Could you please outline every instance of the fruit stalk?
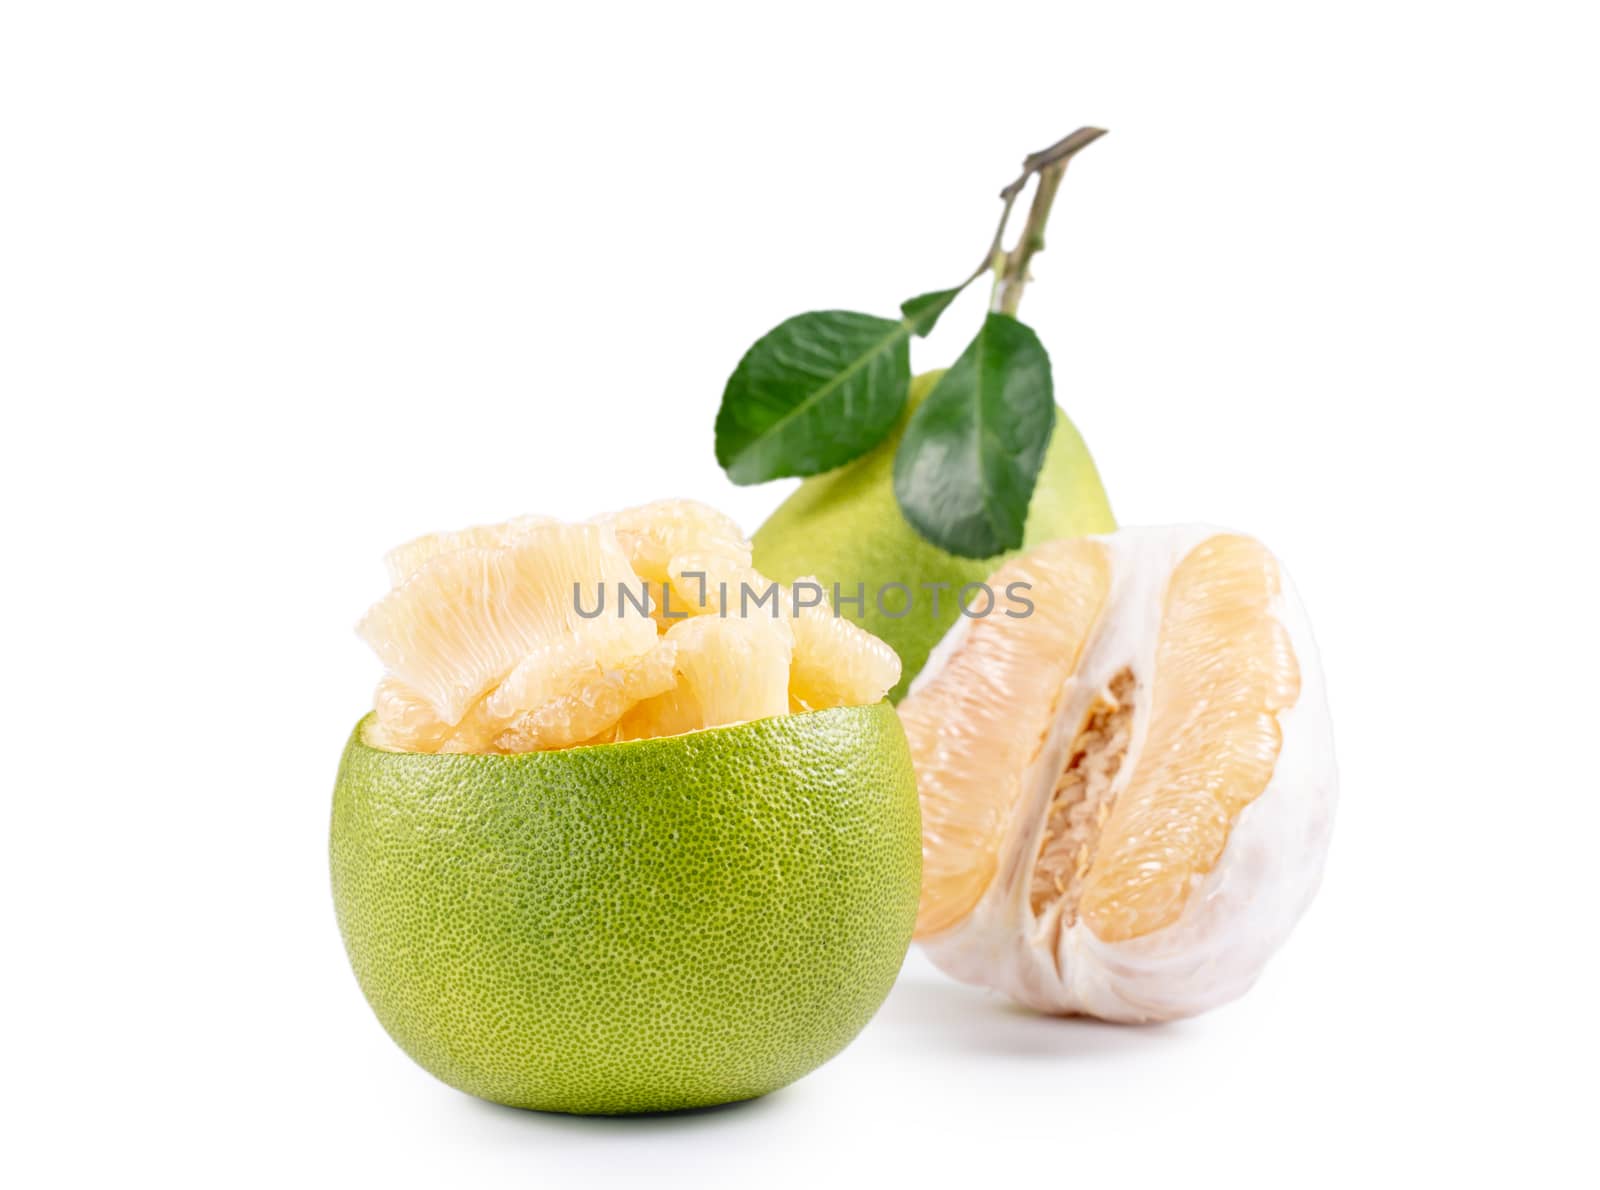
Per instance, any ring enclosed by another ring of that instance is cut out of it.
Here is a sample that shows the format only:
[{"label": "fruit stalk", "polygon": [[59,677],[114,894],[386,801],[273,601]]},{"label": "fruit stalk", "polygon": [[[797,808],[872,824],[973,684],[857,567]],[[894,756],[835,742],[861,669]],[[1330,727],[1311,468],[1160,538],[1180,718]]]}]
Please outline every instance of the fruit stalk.
[{"label": "fruit stalk", "polygon": [[[1025,160],[1022,173],[1000,193],[1005,205],[991,250],[991,261],[996,277],[991,297],[991,310],[1015,317],[1029,276],[1031,258],[1045,247],[1044,232],[1057,193],[1069,162],[1076,153],[1107,133],[1104,129],[1084,126],[1048,148],[1032,154]],[[1015,246],[1007,253],[1001,249],[1001,239],[1018,195],[1035,174],[1038,181],[1023,230]]]}]

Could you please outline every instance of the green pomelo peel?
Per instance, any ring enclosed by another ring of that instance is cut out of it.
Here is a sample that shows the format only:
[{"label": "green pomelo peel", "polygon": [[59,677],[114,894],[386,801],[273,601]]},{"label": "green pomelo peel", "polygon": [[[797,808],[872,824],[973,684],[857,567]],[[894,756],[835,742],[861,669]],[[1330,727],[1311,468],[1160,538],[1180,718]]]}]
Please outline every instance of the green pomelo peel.
[{"label": "green pomelo peel", "polygon": [[449,1085],[501,1104],[563,1112],[607,1114],[691,1108],[756,1097],[788,1084],[837,1054],[871,1018],[893,983],[908,947],[918,904],[921,865],[919,809],[907,744],[894,709],[885,702],[781,717],[674,737],[515,756],[400,754],[370,748],[359,724],[346,749],[334,792],[330,855],[338,921],[359,983],[381,1023],[411,1057]]}]

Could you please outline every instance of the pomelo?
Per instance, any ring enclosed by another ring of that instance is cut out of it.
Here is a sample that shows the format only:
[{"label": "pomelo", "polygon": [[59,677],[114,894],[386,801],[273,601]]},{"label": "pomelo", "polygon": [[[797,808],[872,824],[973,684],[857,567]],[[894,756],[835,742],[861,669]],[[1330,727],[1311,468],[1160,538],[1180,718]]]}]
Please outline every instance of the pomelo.
[{"label": "pomelo", "polygon": [[608,1114],[698,1107],[761,1096],[804,1075],[840,1051],[876,1012],[900,968],[916,919],[921,867],[918,799],[906,740],[894,708],[882,702],[779,716],[667,737],[513,755],[408,753],[369,746],[364,719],[347,744],[334,791],[330,852],[337,919],[358,981],[385,1030],[423,1067],[453,1087],[502,1104],[553,1111]]},{"label": "pomelo", "polygon": [[1028,581],[1035,614],[962,620],[939,645],[900,712],[911,746],[923,808],[925,874],[917,936],[934,962],[955,977],[1001,991],[1036,1009],[1123,1021],[1163,1020],[1197,1014],[1244,994],[1288,935],[1317,889],[1329,840],[1338,782],[1316,644],[1292,585],[1272,554],[1254,538],[1199,526],[1166,526],[1046,544],[1006,562],[991,582]]},{"label": "pomelo", "polygon": [[[864,584],[864,608],[845,604],[844,613],[897,650],[903,674],[889,696],[898,702],[936,644],[960,614],[956,600],[963,585],[986,580],[1002,558],[968,559],[950,554],[922,538],[903,517],[893,491],[893,460],[906,420],[943,373],[939,370],[915,377],[901,422],[885,441],[855,461],[805,481],[754,534],[754,566],[764,574],[785,584],[813,574],[830,589],[837,582],[848,599]],[[1029,508],[1023,548],[1056,539],[1108,532],[1116,527],[1098,472],[1080,434],[1060,409]],[[911,600],[899,592],[889,591],[880,607],[877,595],[888,583],[908,587]],[[934,610],[932,584],[945,584]]]}]

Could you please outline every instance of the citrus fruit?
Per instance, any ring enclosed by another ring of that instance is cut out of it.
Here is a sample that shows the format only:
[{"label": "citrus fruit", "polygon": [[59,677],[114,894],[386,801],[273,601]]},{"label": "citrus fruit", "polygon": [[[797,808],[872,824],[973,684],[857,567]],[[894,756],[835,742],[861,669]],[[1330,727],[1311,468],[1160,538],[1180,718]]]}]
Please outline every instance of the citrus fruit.
[{"label": "citrus fruit", "polygon": [[552,518],[537,516],[523,516],[504,523],[472,526],[461,530],[424,535],[394,548],[384,558],[392,584],[398,585],[414,574],[430,559],[439,555],[474,547],[507,545],[533,528],[555,523]]},{"label": "citrus fruit", "polygon": [[900,711],[911,744],[923,808],[924,876],[917,933],[934,962],[959,978],[998,989],[1039,1010],[1137,1021],[1191,1015],[1243,994],[1303,911],[1318,885],[1337,791],[1331,737],[1317,654],[1301,606],[1272,554],[1252,538],[1202,527],[1141,529],[1047,544],[1004,563],[989,582],[998,589],[1023,583],[1032,612],[964,619],[942,640]]},{"label": "citrus fruit", "polygon": [[597,518],[600,522],[611,526],[628,554],[630,563],[642,578],[659,583],[668,579],[669,564],[673,558],[688,554],[730,559],[748,567],[751,560],[751,544],[734,521],[709,506],[691,500],[666,500]]},{"label": "citrus fruit", "polygon": [[[923,539],[902,516],[893,491],[894,457],[905,423],[943,372],[929,372],[914,378],[903,419],[887,439],[863,456],[835,470],[805,480],[754,534],[754,564],[761,572],[788,584],[805,575],[817,575],[830,594],[835,583],[846,601],[864,594],[863,605],[842,604],[844,614],[895,649],[904,671],[890,696],[898,701],[921,668],[931,648],[958,618],[961,587],[985,580],[1001,559],[966,559],[949,553]],[[1049,540],[1110,531],[1116,527],[1097,470],[1081,437],[1060,409],[1029,508],[1023,548]],[[907,591],[888,590],[890,584],[902,584]]]},{"label": "citrus fruit", "polygon": [[666,500],[570,525],[536,516],[421,537],[386,556],[393,587],[364,617],[357,629],[388,668],[373,700],[377,718],[369,739],[377,746],[403,751],[516,753],[675,733],[800,711],[877,702],[897,682],[901,670],[892,649],[827,608],[798,599],[751,568],[751,545],[727,516],[693,500]]},{"label": "citrus fruit", "polygon": [[[388,667],[391,676],[429,705],[444,724],[455,725],[529,657],[547,658],[553,666],[576,666],[586,659],[603,668],[636,660],[656,645],[656,628],[646,612],[584,619],[579,613],[577,591],[637,582],[614,535],[599,525],[539,523],[502,546],[474,546],[435,554],[374,606],[357,629]],[[507,704],[501,707],[508,713],[531,709]],[[545,692],[525,674],[535,696]]]},{"label": "citrus fruit", "polygon": [[[795,640],[794,660],[790,674],[789,691],[792,709],[805,710],[845,704],[859,700],[859,690],[887,692],[897,684],[901,670],[899,657],[887,643],[838,615],[830,605],[825,602],[799,607],[790,622]],[[797,591],[809,584],[818,599],[824,599],[824,592],[816,580],[807,575],[796,582]]]},{"label": "citrus fruit", "polygon": [[386,667],[370,714],[350,738],[335,786],[331,841],[334,899],[347,950],[363,990],[384,1027],[418,1063],[455,1087],[505,1104],[558,1111],[612,1113],[686,1108],[757,1096],[794,1080],[842,1049],[886,996],[910,942],[920,885],[919,805],[903,729],[884,695],[900,674],[891,649],[752,571],[749,544],[726,516],[689,501],[666,501],[571,525],[533,516],[420,539],[388,554],[393,586],[358,626]]},{"label": "citrus fruit", "polygon": [[374,748],[365,738],[377,720],[368,717],[349,740],[335,785],[331,834],[332,889],[340,927],[358,982],[386,1031],[423,1067],[453,1087],[506,1105],[564,1112],[619,1113],[696,1107],[763,1095],[807,1073],[842,1049],[875,1013],[900,969],[916,913],[920,865],[917,796],[905,740],[893,708],[880,701],[653,739],[514,755],[427,755]]},{"label": "citrus fruit", "polygon": [[669,688],[636,706],[622,719],[622,738],[645,738],[789,713],[788,691],[792,638],[778,622],[702,615],[673,624],[665,633],[665,643],[675,649],[675,667],[679,680]]}]

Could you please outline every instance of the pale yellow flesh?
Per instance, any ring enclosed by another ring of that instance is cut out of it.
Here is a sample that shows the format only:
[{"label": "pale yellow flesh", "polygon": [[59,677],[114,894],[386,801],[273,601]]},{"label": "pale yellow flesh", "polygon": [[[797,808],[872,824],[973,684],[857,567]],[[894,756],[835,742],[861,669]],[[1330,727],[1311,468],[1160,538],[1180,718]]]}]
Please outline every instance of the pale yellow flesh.
[{"label": "pale yellow flesh", "polygon": [[647,615],[603,616],[588,620],[579,614],[573,590],[634,581],[633,573],[614,535],[594,525],[539,524],[504,547],[477,546],[436,554],[374,606],[357,629],[396,678],[418,694],[445,724],[458,725],[477,701],[501,684],[524,659],[542,652],[557,652],[576,640],[593,650],[594,660],[607,668],[637,660],[655,644],[655,631]]},{"label": "pale yellow flesh", "polygon": [[675,557],[670,564],[671,611],[745,618],[775,625],[794,645],[788,679],[789,710],[804,711],[851,704],[873,691],[891,689],[899,680],[900,660],[888,645],[834,610],[830,591],[806,577],[791,586],[776,585],[749,566],[716,555],[692,554]]},{"label": "pale yellow flesh", "polygon": [[1022,793],[1022,775],[1042,743],[1055,715],[1057,700],[1099,618],[1111,586],[1111,566],[1104,547],[1090,539],[1051,543],[1003,566],[988,581],[993,590],[1007,590],[1012,583],[1029,583],[1035,611],[1025,619],[994,615],[970,621],[965,639],[934,680],[899,706],[916,767],[923,819],[924,879],[917,934],[937,933],[967,915],[994,877],[1000,847]]},{"label": "pale yellow flesh", "polygon": [[[570,526],[535,516],[422,538],[391,551],[387,559],[396,586],[364,619],[359,630],[390,668],[375,696],[376,722],[368,737],[379,748],[427,752],[523,752],[679,733],[812,709],[877,702],[899,679],[900,665],[892,650],[828,608],[796,608],[786,590],[759,603],[743,598],[742,586],[761,596],[771,584],[750,567],[750,545],[726,516],[692,501],[664,501]],[[603,588],[608,602],[598,617],[577,614],[574,589],[588,607]]]},{"label": "pale yellow flesh", "polygon": [[[1217,864],[1238,813],[1268,787],[1281,743],[1277,713],[1295,703],[1299,671],[1285,630],[1271,612],[1280,587],[1276,563],[1259,543],[1241,536],[1215,535],[1190,550],[1168,575],[1153,649],[1131,641],[1127,647],[1154,659],[1143,674],[1121,666],[1100,690],[1069,704],[1080,663],[1102,637],[1117,630],[1118,607],[1107,605],[1115,565],[1127,564],[1093,541],[1053,543],[1009,563],[989,581],[992,587],[1021,579],[1032,583],[1033,617],[976,621],[930,681],[900,707],[917,768],[924,818],[924,889],[917,929],[922,937],[950,928],[971,912],[994,879],[1006,841],[1034,848],[1025,866],[1030,907],[1037,917],[1058,909],[1064,924],[1080,921],[1106,942],[1140,938],[1177,921],[1198,881]],[[1036,824],[1015,822],[1024,797],[1023,779],[1066,705],[1081,707],[1062,769]]]},{"label": "pale yellow flesh", "polygon": [[1241,536],[1215,536],[1201,543],[1177,565],[1169,582],[1157,654],[1148,733],[1127,783],[1108,818],[1078,906],[1078,915],[1102,940],[1124,941],[1170,926],[1182,913],[1195,880],[1217,865],[1236,817],[1269,784],[1282,743],[1277,713],[1296,702],[1300,673],[1286,630],[1270,612],[1280,584],[1276,562],[1258,542]]}]

